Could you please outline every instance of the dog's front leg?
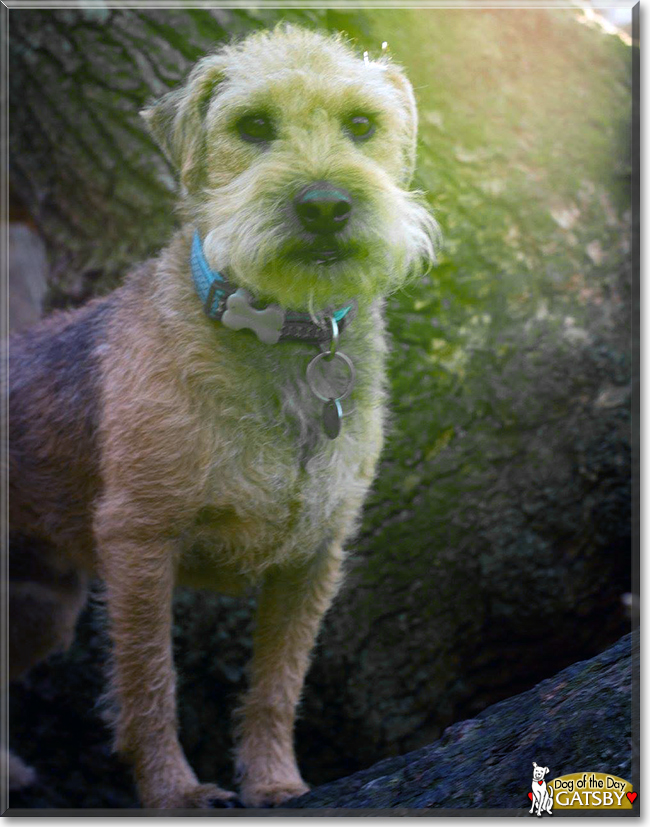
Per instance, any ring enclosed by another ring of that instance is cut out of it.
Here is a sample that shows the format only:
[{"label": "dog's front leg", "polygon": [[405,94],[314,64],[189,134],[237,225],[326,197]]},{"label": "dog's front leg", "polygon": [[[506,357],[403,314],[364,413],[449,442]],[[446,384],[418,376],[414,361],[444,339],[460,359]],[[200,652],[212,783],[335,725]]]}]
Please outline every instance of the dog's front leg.
[{"label": "dog's front leg", "polygon": [[240,712],[242,718],[238,733],[237,772],[241,782],[241,798],[247,806],[256,807],[274,805],[308,791],[296,763],[293,744],[293,731],[296,709],[309,663],[309,657],[322,617],[333,599],[339,582],[343,552],[338,544],[325,549],[308,562],[278,567],[266,575],[259,601],[251,675],[251,686]]},{"label": "dog's front leg", "polygon": [[113,646],[113,687],[119,707],[116,730],[116,747],[133,765],[142,805],[151,808],[201,808],[214,806],[235,796],[211,784],[200,784],[186,760],[178,740],[175,694],[175,678],[171,638],[174,544],[170,541],[146,542],[114,536],[108,541],[99,543]]}]

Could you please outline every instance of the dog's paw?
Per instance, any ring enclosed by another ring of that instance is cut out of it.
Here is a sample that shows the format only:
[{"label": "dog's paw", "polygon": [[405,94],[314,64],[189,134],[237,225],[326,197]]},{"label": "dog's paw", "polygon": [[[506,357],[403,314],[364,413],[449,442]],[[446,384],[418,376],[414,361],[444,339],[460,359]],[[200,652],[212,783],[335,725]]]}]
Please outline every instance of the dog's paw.
[{"label": "dog's paw", "polygon": [[187,791],[183,795],[183,808],[196,809],[233,808],[242,805],[236,793],[225,790],[214,784],[202,784],[194,787]]},{"label": "dog's paw", "polygon": [[245,785],[242,790],[241,799],[246,807],[257,808],[262,808],[278,806],[283,802],[293,798],[298,797],[308,792],[310,788],[301,780],[291,782],[268,785],[256,784]]},{"label": "dog's paw", "polygon": [[214,784],[196,784],[174,791],[170,791],[161,796],[148,795],[145,799],[147,809],[203,809],[232,808],[244,806],[235,792],[225,790]]}]

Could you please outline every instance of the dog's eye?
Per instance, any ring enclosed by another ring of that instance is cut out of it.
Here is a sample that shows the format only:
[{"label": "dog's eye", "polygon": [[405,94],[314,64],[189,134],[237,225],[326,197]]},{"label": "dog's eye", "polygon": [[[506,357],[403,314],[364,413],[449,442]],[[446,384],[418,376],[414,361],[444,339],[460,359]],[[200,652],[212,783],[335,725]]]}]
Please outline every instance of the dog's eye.
[{"label": "dog's eye", "polygon": [[344,121],[344,127],[353,141],[363,141],[369,139],[375,132],[376,126],[372,119],[366,115],[356,114],[351,116]]},{"label": "dog's eye", "polygon": [[237,121],[237,129],[241,138],[246,141],[253,143],[267,143],[273,140],[276,136],[276,131],[272,120],[268,115],[262,114],[252,114],[244,116]]}]

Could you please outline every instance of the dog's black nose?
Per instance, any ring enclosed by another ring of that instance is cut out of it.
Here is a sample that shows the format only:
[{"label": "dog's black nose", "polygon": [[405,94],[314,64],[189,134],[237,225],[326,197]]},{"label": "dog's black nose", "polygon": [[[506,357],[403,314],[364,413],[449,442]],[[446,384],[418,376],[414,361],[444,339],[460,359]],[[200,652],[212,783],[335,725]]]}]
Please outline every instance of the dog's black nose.
[{"label": "dog's black nose", "polygon": [[352,211],[352,196],[345,190],[325,182],[315,182],[302,190],[296,197],[294,201],[295,210],[304,229],[312,233],[330,235],[341,231],[347,224]]}]

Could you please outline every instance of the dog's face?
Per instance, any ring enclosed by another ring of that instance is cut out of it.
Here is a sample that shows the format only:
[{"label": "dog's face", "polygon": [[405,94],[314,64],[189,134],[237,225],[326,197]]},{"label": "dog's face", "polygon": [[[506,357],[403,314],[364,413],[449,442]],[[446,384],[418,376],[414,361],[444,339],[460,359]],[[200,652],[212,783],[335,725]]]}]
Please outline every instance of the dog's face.
[{"label": "dog's face", "polygon": [[190,217],[201,233],[208,262],[259,297],[276,301],[288,308],[318,311],[353,299],[370,300],[397,287],[410,273],[419,271],[432,260],[437,225],[417,196],[407,190],[414,164],[417,118],[412,88],[400,69],[386,60],[359,59],[341,40],[290,27],[257,34],[198,62],[185,87],[171,93],[144,113],[150,127],[180,171]]},{"label": "dog's face", "polygon": [[534,768],[533,771],[533,781],[539,782],[544,780],[545,776],[549,772],[549,768],[545,767],[537,766],[536,763],[533,763]]}]

